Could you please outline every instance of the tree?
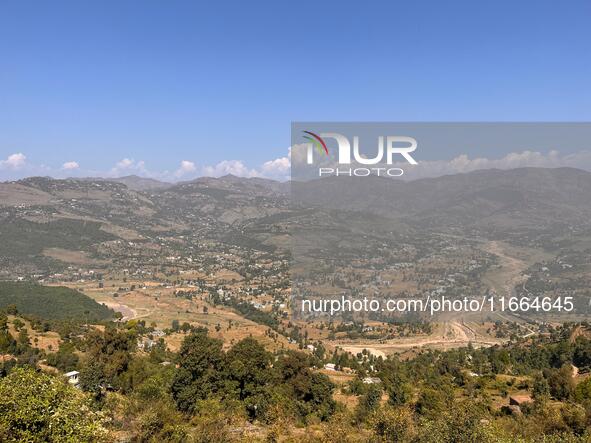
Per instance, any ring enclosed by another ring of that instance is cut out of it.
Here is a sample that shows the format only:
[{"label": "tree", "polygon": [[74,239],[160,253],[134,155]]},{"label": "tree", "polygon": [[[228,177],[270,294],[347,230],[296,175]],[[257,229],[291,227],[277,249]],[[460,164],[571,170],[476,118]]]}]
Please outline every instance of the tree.
[{"label": "tree", "polygon": [[109,385],[116,387],[120,387],[119,378],[127,369],[133,358],[133,352],[136,346],[136,338],[134,333],[129,331],[119,331],[112,328],[108,328],[102,333],[99,331],[91,331],[87,336],[85,341],[88,351],[85,365],[82,367],[80,376],[82,388],[93,392],[98,395],[102,387]]},{"label": "tree", "polygon": [[7,331],[8,329],[8,319],[6,315],[2,312],[0,312],[0,332]]},{"label": "tree", "polygon": [[578,384],[575,389],[575,398],[577,402],[582,403],[591,401],[591,377],[587,378]]},{"label": "tree", "polygon": [[591,341],[583,337],[578,337],[575,343],[575,347],[573,357],[573,364],[579,367],[583,368],[587,368],[591,366]]},{"label": "tree", "polygon": [[19,318],[15,318],[12,323],[16,331],[20,331],[25,325]]},{"label": "tree", "polygon": [[556,400],[565,400],[571,397],[574,390],[574,381],[572,377],[572,369],[570,365],[566,364],[559,369],[550,369],[545,371],[544,375],[548,381],[550,393]]},{"label": "tree", "polygon": [[71,371],[77,369],[79,362],[79,357],[74,353],[75,349],[71,343],[63,343],[57,352],[48,354],[46,360],[48,364],[57,368],[62,372],[66,372]]},{"label": "tree", "polygon": [[387,360],[379,362],[378,366],[380,373],[380,377],[383,381],[385,389],[389,395],[389,403],[393,406],[400,406],[409,402],[412,394],[412,390],[406,370],[402,363],[398,359],[397,357],[389,357]]},{"label": "tree", "polygon": [[275,391],[282,393],[280,405],[287,409],[293,407],[301,419],[305,419],[309,416],[314,416],[322,420],[328,420],[336,409],[336,404],[332,396],[335,386],[326,375],[311,371],[311,355],[301,352],[289,351],[274,363],[276,382]]},{"label": "tree", "polygon": [[17,345],[16,341],[8,331],[9,330],[0,331],[0,354],[15,354]]},{"label": "tree", "polygon": [[267,384],[270,379],[270,373],[269,368],[271,360],[271,356],[260,343],[251,337],[248,337],[235,344],[226,354],[226,365],[225,378],[230,381],[232,388],[238,396],[239,400],[244,400],[249,397],[262,392],[262,388]]},{"label": "tree", "polygon": [[310,415],[314,416],[321,420],[328,420],[335,411],[336,405],[332,395],[335,386],[326,375],[311,371],[307,369],[294,377],[290,382],[293,387],[296,400],[301,414],[304,418]]},{"label": "tree", "polygon": [[534,400],[543,401],[550,397],[550,387],[547,380],[541,373],[537,373],[534,377],[534,380],[532,392]]},{"label": "tree", "polygon": [[417,402],[415,408],[418,414],[432,418],[437,416],[447,409],[449,402],[443,390],[435,388],[424,388],[420,394]]},{"label": "tree", "polygon": [[483,421],[489,418],[487,414],[486,404],[470,401],[457,401],[449,404],[447,408],[439,414],[434,415],[428,418],[423,417],[418,428],[418,441],[438,443],[443,442],[465,442],[496,443],[504,441],[513,441],[504,438]]},{"label": "tree", "polygon": [[562,405],[561,410],[561,414],[562,418],[570,430],[579,435],[585,431],[587,423],[586,417],[586,413],[585,408],[579,405],[572,403],[567,403]]},{"label": "tree", "polygon": [[98,399],[102,394],[102,390],[105,384],[104,366],[101,362],[95,361],[90,361],[87,365],[82,368],[80,372],[79,379],[80,387],[84,390],[91,393]]},{"label": "tree", "polygon": [[38,373],[30,369],[16,368],[8,376],[0,381],[0,440],[16,442],[58,442],[89,441],[96,442],[109,441],[107,432],[103,426],[100,416],[92,411],[89,406],[89,399],[81,392],[67,385],[64,381],[45,374]]},{"label": "tree", "polygon": [[30,342],[28,333],[27,329],[23,328],[19,330],[19,333],[17,339],[19,345],[26,347],[30,346]]},{"label": "tree", "polygon": [[373,431],[380,439],[380,441],[397,443],[411,441],[416,433],[416,427],[414,423],[412,412],[407,408],[396,408],[387,406],[376,413],[372,418],[370,424]]},{"label": "tree", "polygon": [[367,388],[367,392],[359,398],[359,401],[355,412],[356,418],[358,422],[362,422],[366,420],[369,415],[378,409],[381,400],[382,390],[380,386],[373,384]]},{"label": "tree", "polygon": [[197,399],[205,399],[213,393],[218,391],[221,385],[221,371],[224,358],[221,341],[207,337],[207,329],[199,328],[186,336],[182,343],[178,356],[179,367],[174,376],[171,388],[174,400],[181,411],[188,412],[194,411]]},{"label": "tree", "polygon": [[237,429],[244,418],[243,413],[235,402],[221,402],[217,399],[197,400],[196,408],[197,413],[192,420],[192,424],[196,427],[197,433],[195,440],[196,443],[224,443],[235,440],[232,437],[232,429]]},{"label": "tree", "polygon": [[388,400],[390,405],[396,406],[400,406],[405,404],[409,402],[411,398],[412,394],[412,389],[409,383],[405,381],[400,378],[396,378],[392,380],[388,389],[389,398]]}]

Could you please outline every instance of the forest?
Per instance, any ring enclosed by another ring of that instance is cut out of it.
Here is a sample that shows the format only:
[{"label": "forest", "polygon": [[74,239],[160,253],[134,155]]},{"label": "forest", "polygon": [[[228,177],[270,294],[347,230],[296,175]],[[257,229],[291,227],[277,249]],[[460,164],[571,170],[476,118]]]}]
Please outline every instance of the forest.
[{"label": "forest", "polygon": [[[154,337],[150,350],[138,349],[139,338],[152,335],[153,329],[140,320],[104,322],[102,327],[89,327],[83,322],[60,331],[63,344],[51,353],[34,348],[23,326],[15,339],[10,330],[31,319],[12,307],[0,315],[0,354],[15,358],[3,358],[0,368],[0,440],[5,441],[115,441],[148,442],[302,441],[317,442],[365,441],[386,442],[587,442],[591,436],[591,377],[586,377],[591,366],[591,341],[587,324],[568,324],[552,328],[548,334],[513,341],[505,345],[479,349],[470,346],[448,351],[425,350],[412,359],[389,358],[334,352],[309,352],[290,350],[269,352],[255,338],[247,337],[226,348],[203,328],[187,328],[178,353],[168,350],[163,339]],[[355,375],[348,383],[338,386],[322,368],[331,361],[339,371],[347,366]],[[516,389],[527,394],[529,399],[518,406],[495,406],[495,398],[511,395]],[[78,369],[80,385],[72,388],[60,373]],[[355,405],[347,405],[338,399],[344,394],[355,396]]]},{"label": "forest", "polygon": [[62,320],[97,321],[114,318],[115,312],[105,306],[100,304],[78,291],[62,286],[47,286],[25,282],[12,282],[0,281],[0,306],[15,306],[18,311],[44,320]]}]

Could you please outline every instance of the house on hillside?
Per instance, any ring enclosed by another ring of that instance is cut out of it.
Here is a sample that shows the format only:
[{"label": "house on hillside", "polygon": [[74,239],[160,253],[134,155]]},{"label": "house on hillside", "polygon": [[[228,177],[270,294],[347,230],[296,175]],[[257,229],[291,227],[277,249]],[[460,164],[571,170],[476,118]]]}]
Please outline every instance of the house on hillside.
[{"label": "house on hillside", "polygon": [[512,405],[517,406],[521,406],[526,403],[530,403],[533,401],[531,396],[528,394],[523,394],[521,395],[514,395],[510,396],[509,400],[509,404]]},{"label": "house on hillside", "polygon": [[16,360],[16,359],[13,355],[9,354],[0,354],[0,363],[8,362],[9,361]]},{"label": "house on hillside", "polygon": [[381,383],[381,379],[377,377],[366,377],[362,380],[364,384],[379,384]]},{"label": "house on hillside", "polygon": [[79,371],[71,371],[69,372],[64,374],[64,377],[66,377],[69,384],[76,387],[79,385]]},{"label": "house on hillside", "polygon": [[157,342],[148,338],[141,338],[137,340],[137,345],[138,349],[148,352],[155,346],[156,346]]}]

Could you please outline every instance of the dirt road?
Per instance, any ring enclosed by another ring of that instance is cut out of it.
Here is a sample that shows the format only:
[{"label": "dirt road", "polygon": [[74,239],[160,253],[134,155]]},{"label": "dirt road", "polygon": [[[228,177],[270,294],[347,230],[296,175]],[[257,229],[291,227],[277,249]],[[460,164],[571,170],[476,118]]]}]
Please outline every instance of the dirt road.
[{"label": "dirt road", "polygon": [[410,337],[388,340],[386,342],[378,343],[372,341],[365,344],[357,342],[353,343],[339,343],[338,345],[345,350],[354,354],[361,352],[363,349],[367,349],[372,355],[384,357],[391,354],[415,348],[449,349],[467,346],[470,342],[474,347],[486,347],[495,345],[501,343],[501,340],[479,334],[468,324],[458,321],[450,321],[436,324],[431,335],[419,337]]},{"label": "dirt road", "polygon": [[495,255],[499,258],[499,267],[493,271],[495,275],[489,274],[488,282],[492,290],[499,295],[512,296],[516,285],[523,283],[527,279],[522,273],[530,266],[525,261],[513,255],[508,252],[508,247],[501,242],[495,241],[490,241],[485,244],[483,250]]},{"label": "dirt road", "polygon": [[105,302],[107,301],[101,303],[109,308],[115,310],[113,311],[120,312],[123,316],[121,321],[125,321],[133,319],[138,318],[138,314],[136,310],[131,308],[128,306],[120,303],[114,302]]}]

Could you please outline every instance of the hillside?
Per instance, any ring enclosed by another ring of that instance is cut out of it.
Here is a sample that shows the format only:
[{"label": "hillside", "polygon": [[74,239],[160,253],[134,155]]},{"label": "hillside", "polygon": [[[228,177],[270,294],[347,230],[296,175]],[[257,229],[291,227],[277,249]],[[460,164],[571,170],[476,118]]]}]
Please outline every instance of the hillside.
[{"label": "hillside", "polygon": [[158,182],[144,187],[133,176],[111,181],[105,179],[59,180],[43,177],[35,177],[13,182],[0,183],[0,238],[4,246],[0,254],[4,277],[38,274],[62,270],[69,264],[89,266],[93,268],[143,266],[162,262],[163,257],[175,256],[211,259],[206,250],[284,254],[290,251],[290,234],[297,230],[313,228],[311,236],[305,239],[313,244],[327,241],[334,245],[345,239],[347,243],[354,240],[354,232],[374,232],[377,241],[385,236],[397,238],[401,235],[425,236],[427,232],[464,233],[493,239],[504,238],[547,237],[544,241],[557,239],[563,232],[586,232],[590,230],[591,210],[591,173],[573,168],[522,168],[510,170],[489,170],[411,181],[371,177],[357,178],[333,177],[306,183],[282,183],[264,179],[229,176],[218,178],[200,178],[193,181],[169,185]]},{"label": "hillside", "polygon": [[9,305],[15,305],[19,313],[38,317],[48,320],[58,320],[71,319],[79,321],[98,321],[112,318],[115,312],[79,292],[65,287],[52,287],[22,282],[0,282],[0,309],[4,308]]},{"label": "hillside", "polygon": [[519,227],[542,229],[558,224],[569,224],[586,223],[591,213],[591,173],[573,168],[520,168],[509,170],[485,170],[447,176],[409,181],[376,177],[332,177],[304,183],[293,183],[293,199],[304,205],[355,211],[364,211],[394,218],[402,218],[414,225],[444,228],[457,226],[496,227],[501,229]]},{"label": "hillside", "polygon": [[158,189],[161,189],[172,186],[172,184],[154,179],[135,175],[130,175],[116,178],[74,178],[71,180],[88,181],[109,181],[123,184],[133,191],[146,191]]}]

